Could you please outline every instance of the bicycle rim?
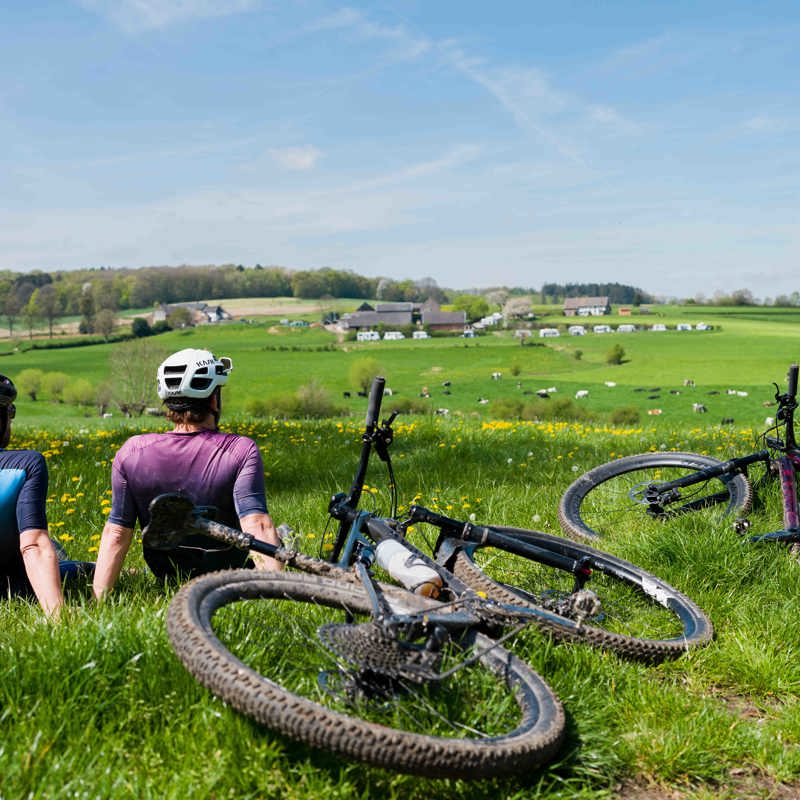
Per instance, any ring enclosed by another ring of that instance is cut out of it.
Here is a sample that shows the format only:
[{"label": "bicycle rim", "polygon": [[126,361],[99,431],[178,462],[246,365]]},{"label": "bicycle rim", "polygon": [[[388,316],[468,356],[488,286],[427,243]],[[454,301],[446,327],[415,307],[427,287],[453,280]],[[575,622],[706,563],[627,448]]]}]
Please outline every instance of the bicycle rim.
[{"label": "bicycle rim", "polygon": [[533,622],[559,639],[583,642],[641,660],[656,661],[679,656],[691,648],[709,643],[713,635],[713,628],[707,616],[693,601],[653,575],[627,562],[583,544],[539,532],[494,526],[494,531],[576,559],[588,558],[592,574],[583,588],[577,590],[573,573],[547,566],[511,549],[491,546],[471,546],[457,552],[453,569],[456,575],[489,597],[506,605],[524,607],[542,612],[532,616]]},{"label": "bicycle rim", "polygon": [[559,504],[559,521],[565,533],[590,538],[611,535],[617,530],[626,529],[644,530],[688,513],[705,515],[711,521],[727,514],[745,515],[752,505],[752,486],[743,474],[730,474],[708,479],[679,490],[669,502],[650,504],[645,496],[645,491],[650,483],[670,481],[697,473],[700,469],[722,463],[715,459],[697,454],[673,452],[656,452],[621,458],[590,470],[568,487]]}]

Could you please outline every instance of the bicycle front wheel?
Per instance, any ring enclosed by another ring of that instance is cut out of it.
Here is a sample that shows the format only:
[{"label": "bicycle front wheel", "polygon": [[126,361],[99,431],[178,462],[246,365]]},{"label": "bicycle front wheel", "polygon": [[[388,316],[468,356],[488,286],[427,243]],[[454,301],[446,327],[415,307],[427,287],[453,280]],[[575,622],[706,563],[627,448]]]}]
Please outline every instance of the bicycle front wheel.
[{"label": "bicycle front wheel", "polygon": [[623,527],[635,529],[648,519],[664,520],[687,513],[713,509],[715,513],[744,515],[751,509],[753,495],[751,485],[745,475],[736,473],[698,480],[695,484],[677,490],[669,501],[659,505],[650,503],[644,494],[650,484],[666,482],[692,475],[705,468],[719,466],[722,462],[710,457],[686,452],[654,452],[624,457],[599,466],[587,472],[570,485],[561,499],[558,512],[560,524],[565,533],[588,538],[606,536]]},{"label": "bicycle front wheel", "polygon": [[[713,638],[713,626],[703,611],[690,599],[655,576],[628,562],[584,544],[540,532],[506,527],[490,527],[487,543],[459,545],[450,569],[466,583],[504,606],[529,608],[532,622],[562,640],[579,641],[614,651],[624,656],[653,662],[676,657],[695,647],[708,643]],[[536,558],[529,546],[580,561],[591,574],[583,587],[577,587],[574,572],[549,566]],[[493,543],[492,533],[502,534],[502,544]]]},{"label": "bicycle front wheel", "polygon": [[[545,682],[524,663],[483,635],[467,635],[465,643],[444,644],[438,655],[440,680],[416,680],[413,663],[386,669],[398,659],[394,641],[386,641],[371,623],[370,602],[362,586],[353,582],[300,574],[239,570],[211,574],[188,583],[175,596],[168,611],[167,630],[175,652],[192,675],[238,711],[287,736],[340,755],[384,767],[427,776],[473,778],[526,771],[551,759],[560,747],[564,728],[563,707]],[[381,587],[393,610],[422,615],[437,605],[395,587]],[[425,657],[408,642],[400,663],[409,655]],[[445,675],[451,667],[460,667],[449,678]]]}]

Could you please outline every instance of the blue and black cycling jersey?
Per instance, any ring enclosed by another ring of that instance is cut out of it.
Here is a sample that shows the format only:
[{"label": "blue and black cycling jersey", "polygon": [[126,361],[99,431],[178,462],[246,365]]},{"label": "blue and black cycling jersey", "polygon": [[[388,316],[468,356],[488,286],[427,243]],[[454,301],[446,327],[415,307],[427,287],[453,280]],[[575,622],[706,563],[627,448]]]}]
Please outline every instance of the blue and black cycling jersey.
[{"label": "blue and black cycling jersey", "polygon": [[38,451],[24,450],[0,450],[0,574],[17,579],[26,575],[20,549],[20,532],[32,529],[47,529],[46,502],[48,487],[48,472],[44,457]]}]

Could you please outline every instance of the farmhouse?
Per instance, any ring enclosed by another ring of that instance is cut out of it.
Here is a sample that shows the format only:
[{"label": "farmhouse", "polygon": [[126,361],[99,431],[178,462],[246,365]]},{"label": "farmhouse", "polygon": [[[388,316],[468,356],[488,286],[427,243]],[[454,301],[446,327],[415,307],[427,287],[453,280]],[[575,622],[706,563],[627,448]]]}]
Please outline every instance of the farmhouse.
[{"label": "farmhouse", "polygon": [[365,302],[357,311],[341,316],[340,326],[346,330],[372,329],[381,326],[385,328],[394,329],[415,325],[424,327],[431,330],[450,331],[463,331],[466,321],[466,311],[442,311],[437,301],[429,300],[423,304],[405,303],[376,303],[374,310]]},{"label": "farmhouse", "polygon": [[191,316],[191,321],[193,325],[204,324],[212,324],[232,319],[232,315],[219,306],[213,306],[200,302],[185,302],[172,304],[158,304],[151,315],[153,323],[166,320],[172,312],[180,308],[184,308],[188,310]]},{"label": "farmhouse", "polygon": [[582,297],[566,298],[564,302],[563,313],[566,316],[599,316],[606,315],[611,313],[611,308],[608,296],[602,296],[600,297]]},{"label": "farmhouse", "polygon": [[372,329],[381,325],[391,329],[412,325],[412,315],[411,304],[396,304],[379,304],[375,310],[364,310],[342,315],[340,325],[344,328],[350,330]]},{"label": "farmhouse", "polygon": [[423,307],[420,320],[422,325],[430,330],[451,331],[463,331],[466,323],[466,312],[462,310],[460,311],[443,311],[438,308],[427,308]]}]

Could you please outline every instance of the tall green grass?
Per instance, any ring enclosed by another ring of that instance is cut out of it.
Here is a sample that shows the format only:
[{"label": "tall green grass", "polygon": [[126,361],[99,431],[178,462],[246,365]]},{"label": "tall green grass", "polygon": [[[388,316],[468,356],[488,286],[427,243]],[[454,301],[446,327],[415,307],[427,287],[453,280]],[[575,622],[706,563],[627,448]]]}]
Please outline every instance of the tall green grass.
[{"label": "tall green grass", "polygon": [[[607,798],[623,783],[667,789],[682,797],[761,797],[783,782],[800,791],[800,640],[799,563],[782,547],[744,545],[724,518],[702,525],[688,517],[666,525],[620,531],[602,546],[654,572],[695,599],[712,618],[718,636],[708,648],[653,668],[576,645],[556,645],[534,630],[525,630],[510,646],[546,678],[566,704],[569,737],[562,755],[549,767],[516,779],[469,783],[425,780],[345,762],[277,736],[238,715],[193,681],[172,654],[163,627],[168,598],[145,570],[138,545],[125,563],[137,571],[124,575],[110,600],[97,606],[84,591],[70,595],[67,618],[58,627],[46,623],[35,606],[19,600],[0,604],[0,797],[217,798],[432,798]],[[402,507],[417,501],[459,518],[474,514],[478,521],[558,532],[556,509],[560,495],[577,474],[611,457],[657,447],[696,450],[724,457],[749,447],[749,437],[731,429],[647,431],[582,424],[484,422],[467,418],[442,420],[407,418],[398,422],[393,453]],[[263,452],[271,514],[296,528],[300,549],[316,554],[326,533],[326,504],[332,492],[347,489],[355,470],[360,434],[360,421],[260,422],[232,418],[226,428],[254,436]],[[107,510],[110,463],[116,449],[133,429],[65,429],[59,431],[27,429],[15,443],[45,450],[52,475],[48,507],[52,530],[75,558],[93,558]],[[772,485],[751,517],[755,530],[771,530],[781,525],[778,492]],[[389,506],[386,482],[377,459],[370,470],[363,506],[385,511]]]}]

